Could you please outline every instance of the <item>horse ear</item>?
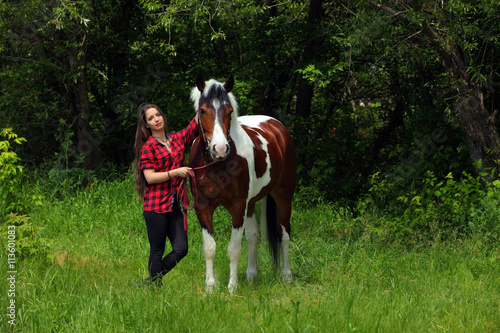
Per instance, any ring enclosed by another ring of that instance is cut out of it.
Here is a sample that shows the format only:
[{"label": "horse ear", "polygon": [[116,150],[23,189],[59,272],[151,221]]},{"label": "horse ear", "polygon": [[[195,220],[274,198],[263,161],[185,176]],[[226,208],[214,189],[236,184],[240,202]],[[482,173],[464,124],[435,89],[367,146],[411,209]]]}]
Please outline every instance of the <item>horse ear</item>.
[{"label": "horse ear", "polygon": [[234,78],[232,74],[229,79],[224,83],[224,87],[227,93],[231,92],[232,89],[234,85]]},{"label": "horse ear", "polygon": [[203,77],[201,73],[200,73],[197,78],[197,82],[196,83],[198,88],[200,92],[204,92],[203,91],[205,87],[205,82]]}]

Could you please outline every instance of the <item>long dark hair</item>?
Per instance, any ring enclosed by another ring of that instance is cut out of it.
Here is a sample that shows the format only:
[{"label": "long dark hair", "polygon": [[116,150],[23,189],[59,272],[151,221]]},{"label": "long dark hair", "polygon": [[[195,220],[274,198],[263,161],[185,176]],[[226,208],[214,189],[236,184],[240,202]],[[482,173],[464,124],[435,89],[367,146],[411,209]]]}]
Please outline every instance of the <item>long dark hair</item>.
[{"label": "long dark hair", "polygon": [[144,103],[139,106],[137,116],[137,127],[136,131],[134,147],[135,151],[135,159],[133,164],[133,168],[135,177],[135,189],[139,196],[140,203],[142,202],[146,191],[147,183],[141,168],[140,162],[141,158],[141,150],[145,143],[152,134],[151,130],[147,126],[145,115],[146,111],[151,108],[155,108],[160,113],[163,118],[165,126],[165,132],[168,132],[166,118],[163,112],[157,105],[149,103]]}]

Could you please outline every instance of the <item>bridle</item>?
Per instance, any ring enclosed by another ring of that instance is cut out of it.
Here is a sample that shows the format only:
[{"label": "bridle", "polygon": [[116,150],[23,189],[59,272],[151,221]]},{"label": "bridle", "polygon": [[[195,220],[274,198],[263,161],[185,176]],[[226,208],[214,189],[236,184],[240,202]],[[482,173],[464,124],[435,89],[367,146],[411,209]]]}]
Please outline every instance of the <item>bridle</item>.
[{"label": "bridle", "polygon": [[205,133],[203,127],[201,123],[201,113],[202,109],[200,108],[198,108],[197,112],[198,120],[198,124],[203,140],[205,144],[205,153],[208,153],[209,147],[209,143]]},{"label": "bridle", "polygon": [[[177,199],[183,210],[184,227],[186,234],[188,233],[187,222],[187,211],[193,209],[197,204],[198,200],[198,196],[196,184],[196,179],[200,180],[204,178],[206,173],[206,169],[200,178],[197,178],[194,171],[199,170],[205,169],[210,166],[216,163],[213,159],[210,163],[204,165],[199,167],[195,167],[188,170],[189,176],[182,179],[178,190]],[[197,109],[198,117],[198,125],[205,144],[205,152],[208,156],[209,143],[204,131],[201,121],[200,112],[201,114],[201,108]],[[190,181],[190,188],[192,195],[192,203],[190,203],[187,191],[187,184],[188,178]],[[228,130],[228,143],[230,142],[229,129]]]},{"label": "bridle", "polygon": [[[209,155],[208,153],[209,149],[209,142],[206,136],[205,132],[201,123],[201,113],[202,109],[200,108],[199,107],[197,111],[198,121],[198,126],[199,126],[202,137],[205,144],[205,153]],[[227,139],[228,145],[232,140],[232,139],[230,135],[230,126],[227,131]],[[230,123],[232,119],[232,113],[230,116]]]}]

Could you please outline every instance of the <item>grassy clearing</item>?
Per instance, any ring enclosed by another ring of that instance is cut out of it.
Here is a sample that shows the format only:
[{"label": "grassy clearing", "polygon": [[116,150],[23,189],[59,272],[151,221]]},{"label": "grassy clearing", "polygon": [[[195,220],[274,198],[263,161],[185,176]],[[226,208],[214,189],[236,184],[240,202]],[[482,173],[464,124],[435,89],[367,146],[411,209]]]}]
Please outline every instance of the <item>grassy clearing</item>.
[{"label": "grassy clearing", "polygon": [[[189,217],[190,254],[165,278],[161,289],[135,287],[134,282],[147,276],[148,243],[141,208],[133,192],[131,180],[99,184],[76,195],[57,199],[46,196],[43,205],[33,210],[32,221],[44,227],[43,236],[57,240],[50,251],[50,260],[34,257],[18,262],[16,293],[16,327],[7,324],[6,310],[2,314],[1,331],[28,332],[159,332],[222,332],[238,330],[242,332],[351,332],[498,332],[500,328],[500,254],[498,249],[480,240],[472,239],[443,242],[437,240],[420,248],[407,249],[403,246],[382,244],[372,235],[353,236],[352,228],[353,220],[347,211],[324,205],[312,208],[298,208],[294,210],[292,220],[291,263],[295,281],[289,284],[282,283],[273,270],[265,243],[259,247],[259,277],[252,285],[245,280],[247,242],[243,241],[243,254],[239,269],[240,287],[234,295],[229,295],[226,288],[230,271],[226,252],[230,231],[229,216],[222,210],[217,211],[216,239],[218,247],[215,264],[219,287],[214,293],[204,291],[205,268],[201,232],[193,212]],[[6,309],[9,298],[1,297],[1,308]],[[2,252],[1,263],[8,261]]]}]

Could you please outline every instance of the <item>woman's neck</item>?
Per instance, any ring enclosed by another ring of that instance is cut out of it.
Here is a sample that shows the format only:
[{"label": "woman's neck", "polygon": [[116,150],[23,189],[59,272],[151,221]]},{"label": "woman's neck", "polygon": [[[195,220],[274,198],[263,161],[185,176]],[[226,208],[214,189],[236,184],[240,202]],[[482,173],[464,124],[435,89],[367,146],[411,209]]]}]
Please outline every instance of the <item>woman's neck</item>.
[{"label": "woman's neck", "polygon": [[152,130],[152,134],[151,134],[153,137],[163,141],[166,141],[166,135],[164,131],[156,131]]}]

